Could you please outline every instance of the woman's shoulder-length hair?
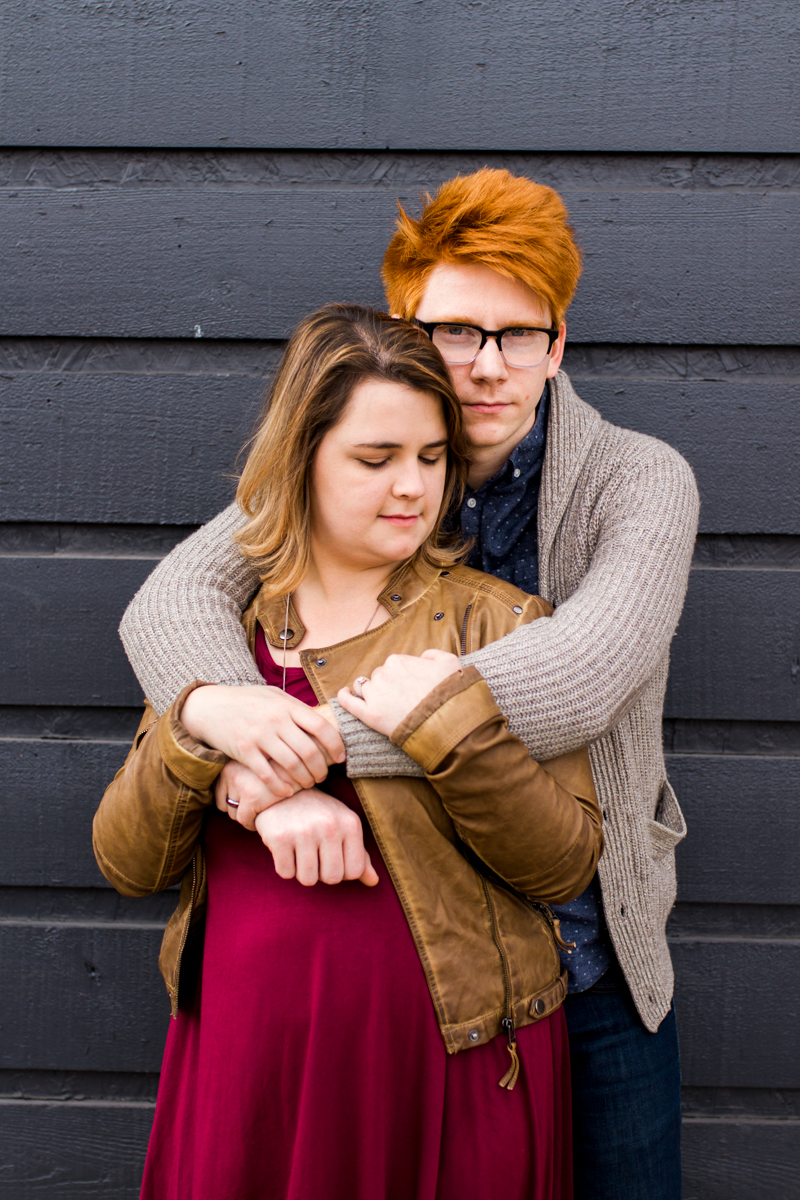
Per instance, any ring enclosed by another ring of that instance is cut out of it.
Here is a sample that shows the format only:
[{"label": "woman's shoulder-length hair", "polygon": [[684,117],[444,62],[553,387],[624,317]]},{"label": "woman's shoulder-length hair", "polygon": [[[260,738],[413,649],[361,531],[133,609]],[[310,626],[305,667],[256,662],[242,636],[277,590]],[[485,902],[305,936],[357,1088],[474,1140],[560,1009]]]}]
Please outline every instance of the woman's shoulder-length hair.
[{"label": "woman's shoulder-length hair", "polygon": [[442,506],[433,530],[408,565],[451,566],[465,555],[461,537],[443,531],[443,521],[460,496],[466,479],[467,457],[460,405],[443,361],[428,337],[417,326],[358,305],[329,304],[303,318],[292,335],[267,396],[264,411],[253,438],[237,490],[237,503],[248,519],[235,535],[243,554],[257,562],[268,595],[284,595],[294,590],[307,572],[310,554],[309,524],[311,472],[316,451],[325,434],[340,420],[354,388],[365,379],[399,382],[417,391],[431,393],[440,400],[448,437],[446,476]]}]

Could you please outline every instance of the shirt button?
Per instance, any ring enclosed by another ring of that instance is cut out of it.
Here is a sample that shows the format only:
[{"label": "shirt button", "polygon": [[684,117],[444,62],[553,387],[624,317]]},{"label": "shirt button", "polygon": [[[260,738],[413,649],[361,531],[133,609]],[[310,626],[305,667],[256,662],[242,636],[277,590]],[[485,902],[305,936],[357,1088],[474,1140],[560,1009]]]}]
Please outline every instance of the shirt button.
[{"label": "shirt button", "polygon": [[478,503],[474,497],[470,497],[467,501],[467,508],[474,509]]},{"label": "shirt button", "polygon": [[324,667],[326,664],[327,660],[324,658],[320,658],[316,660],[316,665],[319,667]]},{"label": "shirt button", "polygon": [[472,1042],[477,1042],[480,1036],[478,1030],[474,1030],[469,1033],[469,1040]]},{"label": "shirt button", "polygon": [[513,477],[515,478],[519,478],[521,473],[520,469],[516,468],[513,473]]},{"label": "shirt button", "polygon": [[518,615],[522,614],[523,610],[521,606],[516,605],[514,606],[513,607],[513,612]]}]

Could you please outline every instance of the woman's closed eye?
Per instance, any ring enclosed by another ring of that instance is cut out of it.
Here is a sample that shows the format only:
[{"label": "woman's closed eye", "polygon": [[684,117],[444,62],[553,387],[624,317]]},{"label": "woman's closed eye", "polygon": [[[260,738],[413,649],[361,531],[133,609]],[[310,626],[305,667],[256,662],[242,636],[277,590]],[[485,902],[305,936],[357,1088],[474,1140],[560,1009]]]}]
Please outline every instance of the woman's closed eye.
[{"label": "woman's closed eye", "polygon": [[[388,457],[380,460],[368,460],[360,458],[356,460],[369,469],[376,470],[386,465],[390,460]],[[443,454],[440,452],[433,456],[419,455],[419,461],[426,465],[435,466],[442,460]]]}]

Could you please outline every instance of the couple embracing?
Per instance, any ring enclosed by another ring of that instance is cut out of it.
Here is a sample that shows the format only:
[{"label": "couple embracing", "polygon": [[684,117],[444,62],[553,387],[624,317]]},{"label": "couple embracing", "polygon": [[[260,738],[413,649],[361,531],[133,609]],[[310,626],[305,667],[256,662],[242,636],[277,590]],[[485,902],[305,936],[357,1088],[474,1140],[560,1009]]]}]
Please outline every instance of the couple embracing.
[{"label": "couple embracing", "polygon": [[243,470],[235,505],[172,552],[134,600],[123,622],[123,641],[150,701],[127,761],[102,798],[93,834],[99,866],[124,895],[181,887],[159,958],[173,1010],[142,1194],[150,1200],[560,1200],[576,1198],[675,1200],[680,1196],[680,1073],[665,922],[675,894],[673,850],[685,827],[664,770],[660,726],[670,644],[683,603],[697,520],[697,494],[689,466],[666,445],[611,425],[577,396],[560,366],[580,261],[561,199],[550,189],[497,170],[449,180],[414,221],[403,212],[383,263],[389,317],[352,305],[329,305],[302,321],[290,340]]}]

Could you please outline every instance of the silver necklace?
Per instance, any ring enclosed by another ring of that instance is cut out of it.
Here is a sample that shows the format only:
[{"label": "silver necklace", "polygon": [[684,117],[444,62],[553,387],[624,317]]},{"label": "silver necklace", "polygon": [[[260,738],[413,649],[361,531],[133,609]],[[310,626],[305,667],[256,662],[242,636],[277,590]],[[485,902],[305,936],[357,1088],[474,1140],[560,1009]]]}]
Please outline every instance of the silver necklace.
[{"label": "silver necklace", "polygon": [[[283,645],[282,666],[282,690],[286,693],[286,675],[287,669],[286,660],[287,642],[289,638],[289,610],[291,594],[287,594],[285,612],[284,626],[281,637]],[[365,633],[368,631],[378,613],[381,606],[380,598],[362,633]]]}]

